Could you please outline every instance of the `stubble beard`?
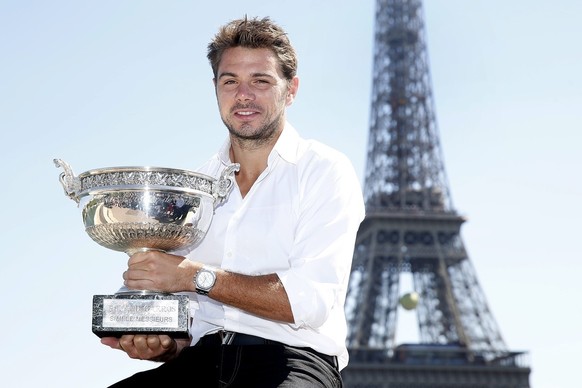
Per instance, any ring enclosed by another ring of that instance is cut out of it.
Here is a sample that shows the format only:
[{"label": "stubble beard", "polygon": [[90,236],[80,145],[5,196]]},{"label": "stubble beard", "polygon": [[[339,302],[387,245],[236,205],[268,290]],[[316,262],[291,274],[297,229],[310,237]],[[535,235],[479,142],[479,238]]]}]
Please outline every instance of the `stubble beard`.
[{"label": "stubble beard", "polygon": [[236,129],[233,124],[224,118],[221,119],[227,128],[231,136],[231,141],[236,142],[241,148],[250,149],[255,149],[272,142],[277,138],[284,124],[284,119],[283,112],[281,112],[272,120],[261,124],[260,128],[253,129],[252,124],[242,124],[241,129]]}]

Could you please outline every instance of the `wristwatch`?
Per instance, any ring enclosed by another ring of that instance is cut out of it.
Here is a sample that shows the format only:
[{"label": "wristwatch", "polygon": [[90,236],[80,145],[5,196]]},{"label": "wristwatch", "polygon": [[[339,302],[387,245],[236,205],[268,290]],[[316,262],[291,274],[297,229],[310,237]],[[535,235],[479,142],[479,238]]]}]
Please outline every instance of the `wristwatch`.
[{"label": "wristwatch", "polygon": [[208,294],[214,286],[216,281],[216,275],[215,270],[211,267],[207,266],[203,266],[195,275],[193,281],[195,284],[196,292],[201,295],[208,295]]}]

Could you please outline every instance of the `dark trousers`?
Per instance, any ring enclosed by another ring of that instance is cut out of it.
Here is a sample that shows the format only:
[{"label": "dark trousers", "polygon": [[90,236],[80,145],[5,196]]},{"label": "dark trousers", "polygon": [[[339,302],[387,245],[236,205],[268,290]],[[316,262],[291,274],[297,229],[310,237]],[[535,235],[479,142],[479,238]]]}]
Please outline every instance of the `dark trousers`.
[{"label": "dark trousers", "polygon": [[219,345],[201,345],[185,348],[176,359],[169,361],[154,369],[138,373],[111,386],[110,388],[145,387],[179,387],[213,388],[217,387],[264,388],[343,388],[341,377],[336,365],[333,365],[335,358],[319,354],[311,349],[291,347],[281,344],[251,345]]}]

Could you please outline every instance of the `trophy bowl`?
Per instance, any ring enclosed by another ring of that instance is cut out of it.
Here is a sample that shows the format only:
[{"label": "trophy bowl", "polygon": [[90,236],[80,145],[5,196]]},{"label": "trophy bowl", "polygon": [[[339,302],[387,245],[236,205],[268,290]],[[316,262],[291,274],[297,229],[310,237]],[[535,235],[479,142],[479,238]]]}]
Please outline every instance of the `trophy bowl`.
[{"label": "trophy bowl", "polygon": [[82,212],[82,217],[86,232],[95,242],[109,249],[126,252],[129,256],[138,251],[152,250],[173,251],[188,248],[194,245],[203,238],[210,225],[215,207],[225,201],[232,187],[234,171],[238,171],[237,163],[226,167],[219,179],[188,170],[154,167],[117,167],[89,170],[75,177],[69,165],[61,160],[55,159],[56,166],[64,169],[60,176],[60,180],[66,195],[76,201]]},{"label": "trophy bowl", "polygon": [[[66,194],[77,203],[81,211],[86,233],[101,246],[130,255],[140,251],[157,250],[166,252],[189,250],[204,237],[210,225],[215,208],[227,199],[234,184],[234,173],[240,169],[238,163],[226,166],[218,179],[189,170],[154,167],[115,167],[90,170],[75,176],[70,166],[60,159],[54,159],[55,166],[64,169],[59,178]],[[93,332],[99,336],[118,336],[128,333],[169,333],[177,337],[188,337],[189,301],[187,295],[174,295],[145,290],[130,290],[123,287],[114,295],[95,295],[93,301]]]}]

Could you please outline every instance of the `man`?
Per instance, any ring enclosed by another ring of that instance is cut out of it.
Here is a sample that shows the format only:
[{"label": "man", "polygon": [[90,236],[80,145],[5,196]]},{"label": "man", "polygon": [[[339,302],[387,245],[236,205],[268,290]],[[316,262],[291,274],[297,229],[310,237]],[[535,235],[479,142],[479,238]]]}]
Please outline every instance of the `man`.
[{"label": "man", "polygon": [[222,27],[208,47],[208,56],[214,75],[214,82],[220,115],[230,135],[218,153],[199,171],[216,177],[230,163],[240,163],[235,186],[227,201],[217,208],[207,235],[186,257],[158,252],[137,253],[131,257],[123,279],[128,288],[172,292],[191,292],[191,340],[176,340],[164,335],[125,335],[119,339],[103,338],[102,343],[126,352],[130,357],[164,362],[160,367],[140,373],[118,383],[114,387],[147,386],[159,382],[165,386],[190,380],[192,387],[342,387],[340,371],[347,363],[344,305],[356,232],[365,214],[359,182],[348,159],[338,152],[317,142],[302,139],[286,119],[286,108],[294,101],[298,88],[296,55],[284,31],[270,19],[245,19],[233,21]]}]

